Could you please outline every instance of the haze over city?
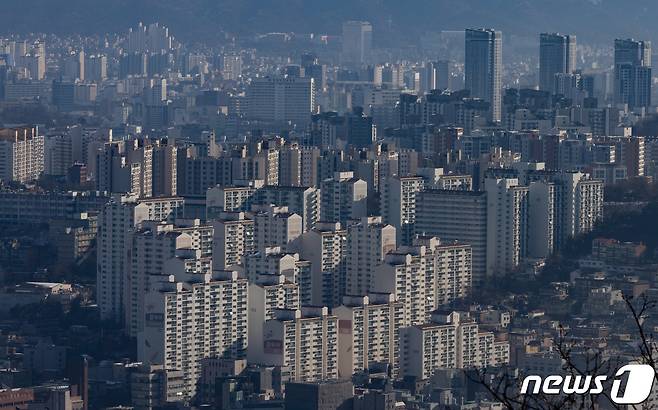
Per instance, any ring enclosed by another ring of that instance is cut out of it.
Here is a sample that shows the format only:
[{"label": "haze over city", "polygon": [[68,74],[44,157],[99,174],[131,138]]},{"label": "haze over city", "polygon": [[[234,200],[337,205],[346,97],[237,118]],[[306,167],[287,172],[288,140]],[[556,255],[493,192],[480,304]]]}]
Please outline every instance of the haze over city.
[{"label": "haze over city", "polygon": [[4,0],[0,30],[0,410],[187,409],[356,410],[658,409],[657,355],[654,337],[658,292],[658,87],[651,56],[658,6],[650,1],[583,0],[345,1]]}]

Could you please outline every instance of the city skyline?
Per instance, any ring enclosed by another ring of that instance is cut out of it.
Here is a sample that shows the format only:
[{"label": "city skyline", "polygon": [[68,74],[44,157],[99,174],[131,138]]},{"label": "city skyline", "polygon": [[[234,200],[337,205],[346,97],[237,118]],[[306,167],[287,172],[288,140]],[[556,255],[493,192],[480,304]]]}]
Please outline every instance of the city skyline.
[{"label": "city skyline", "polygon": [[[17,28],[0,39],[0,410],[237,409],[316,410],[465,410],[614,408],[642,386],[642,405],[652,409],[658,402],[658,385],[629,384],[620,394],[616,378],[610,394],[584,395],[570,388],[571,376],[618,378],[617,369],[652,375],[658,357],[650,331],[658,327],[654,313],[658,293],[658,79],[652,69],[651,34],[619,30],[603,44],[593,41],[584,27],[538,23],[522,36],[502,19],[502,9],[481,24],[467,24],[492,7],[474,0],[454,7],[471,15],[424,30],[425,19],[445,4],[417,6],[384,21],[381,17],[398,6],[385,2],[363,14],[371,0],[354,3],[348,17],[338,4],[332,14],[321,5],[290,10],[290,17],[307,16],[291,31],[267,30],[289,24],[277,11],[266,12],[271,21],[254,28],[269,4],[220,2],[244,28],[229,34],[217,19],[215,39],[196,26],[183,31],[178,24],[205,6],[196,23],[217,15],[217,5],[202,0],[177,9],[181,21],[156,18],[173,10],[166,0],[140,23],[127,18],[142,13],[138,0],[134,12],[104,35],[87,34],[81,25],[75,35],[43,34],[49,25],[26,35]],[[542,380],[563,379],[563,392],[551,395]],[[572,3],[572,9],[614,10],[614,5]],[[316,12],[327,20],[314,26],[320,34],[303,34]],[[396,34],[410,14],[418,17],[403,35]],[[545,4],[519,10],[546,14]],[[76,20],[90,12],[81,6]]]}]

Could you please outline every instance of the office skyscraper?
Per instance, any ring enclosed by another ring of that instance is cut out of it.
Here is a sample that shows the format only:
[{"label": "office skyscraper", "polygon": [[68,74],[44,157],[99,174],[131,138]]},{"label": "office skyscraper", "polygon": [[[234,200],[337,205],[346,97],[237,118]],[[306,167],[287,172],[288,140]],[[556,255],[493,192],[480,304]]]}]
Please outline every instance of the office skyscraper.
[{"label": "office skyscraper", "polygon": [[372,46],[372,26],[369,22],[361,21],[348,21],[343,24],[342,31],[342,39],[343,43],[342,50],[342,60],[343,64],[357,66],[367,63],[370,57]]},{"label": "office skyscraper", "polygon": [[473,287],[479,287],[484,283],[486,276],[487,230],[487,193],[482,191],[470,191],[429,189],[418,194],[416,201],[416,212],[415,229],[417,233],[426,236],[435,236],[446,242],[456,241],[471,245],[472,277]]},{"label": "office skyscraper", "polygon": [[651,104],[651,43],[648,41],[638,41],[631,39],[615,39],[614,66],[614,95],[616,104],[628,104],[629,108],[640,107],[649,107]]},{"label": "office skyscraper", "polygon": [[465,88],[470,90],[471,97],[481,98],[490,104],[489,113],[489,119],[493,121],[501,121],[502,57],[502,32],[489,29],[467,29],[465,33]]},{"label": "office skyscraper", "polygon": [[558,33],[542,33],[540,36],[540,56],[539,87],[541,91],[555,92],[555,74],[562,73],[570,74],[575,70],[576,48],[576,37],[572,35],[562,35]]},{"label": "office skyscraper", "polygon": [[302,127],[310,123],[312,113],[315,108],[315,86],[312,78],[284,77],[265,77],[253,80],[247,89],[248,115],[253,120],[276,122],[291,122]]},{"label": "office skyscraper", "polygon": [[443,90],[444,89],[452,89],[452,84],[451,79],[453,62],[446,60],[440,60],[432,64],[434,65],[435,71],[435,88]]}]

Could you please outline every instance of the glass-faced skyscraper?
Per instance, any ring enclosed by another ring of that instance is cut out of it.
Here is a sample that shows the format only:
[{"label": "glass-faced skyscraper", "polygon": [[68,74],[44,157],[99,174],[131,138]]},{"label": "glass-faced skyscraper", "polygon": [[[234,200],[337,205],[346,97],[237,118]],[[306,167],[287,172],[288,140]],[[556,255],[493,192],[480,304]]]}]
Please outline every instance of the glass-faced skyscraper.
[{"label": "glass-faced skyscraper", "polygon": [[648,41],[638,41],[631,39],[615,39],[614,64],[614,95],[616,104],[628,104],[629,108],[644,107],[649,107],[651,104],[651,43]]},{"label": "glass-faced skyscraper", "polygon": [[369,60],[372,48],[372,34],[373,30],[372,26],[369,22],[361,21],[348,21],[343,24],[342,31],[342,39],[343,43],[342,50],[342,61],[344,65],[358,67],[365,63]]},{"label": "glass-faced skyscraper", "polygon": [[572,35],[563,35],[556,33],[542,33],[540,36],[540,57],[539,86],[540,90],[555,93],[555,75],[560,73],[569,74],[575,70],[576,50],[576,37]]},{"label": "glass-faced skyscraper", "polygon": [[502,32],[490,29],[466,29],[465,34],[465,88],[470,90],[471,97],[481,98],[490,104],[489,119],[495,121],[501,121],[502,65]]}]

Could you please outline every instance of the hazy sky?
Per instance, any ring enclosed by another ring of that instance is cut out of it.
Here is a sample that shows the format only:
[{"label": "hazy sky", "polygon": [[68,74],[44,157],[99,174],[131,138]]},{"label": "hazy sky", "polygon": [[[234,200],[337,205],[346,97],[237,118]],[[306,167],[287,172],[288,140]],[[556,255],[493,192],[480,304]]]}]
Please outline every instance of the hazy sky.
[{"label": "hazy sky", "polygon": [[352,19],[366,19],[374,23],[376,36],[418,38],[421,32],[461,29],[471,26],[495,27],[509,34],[533,35],[541,31],[557,31],[573,33],[584,39],[608,44],[616,36],[630,36],[651,40],[658,37],[658,25],[654,24],[658,13],[658,3],[653,0],[471,0],[335,0],[331,1],[305,0],[27,0],[3,0],[3,24],[0,31],[71,33],[110,32],[122,31],[141,19],[147,22],[159,21],[172,27],[179,37],[211,36],[223,29],[233,32],[254,32],[283,31],[339,33],[341,21]]}]

